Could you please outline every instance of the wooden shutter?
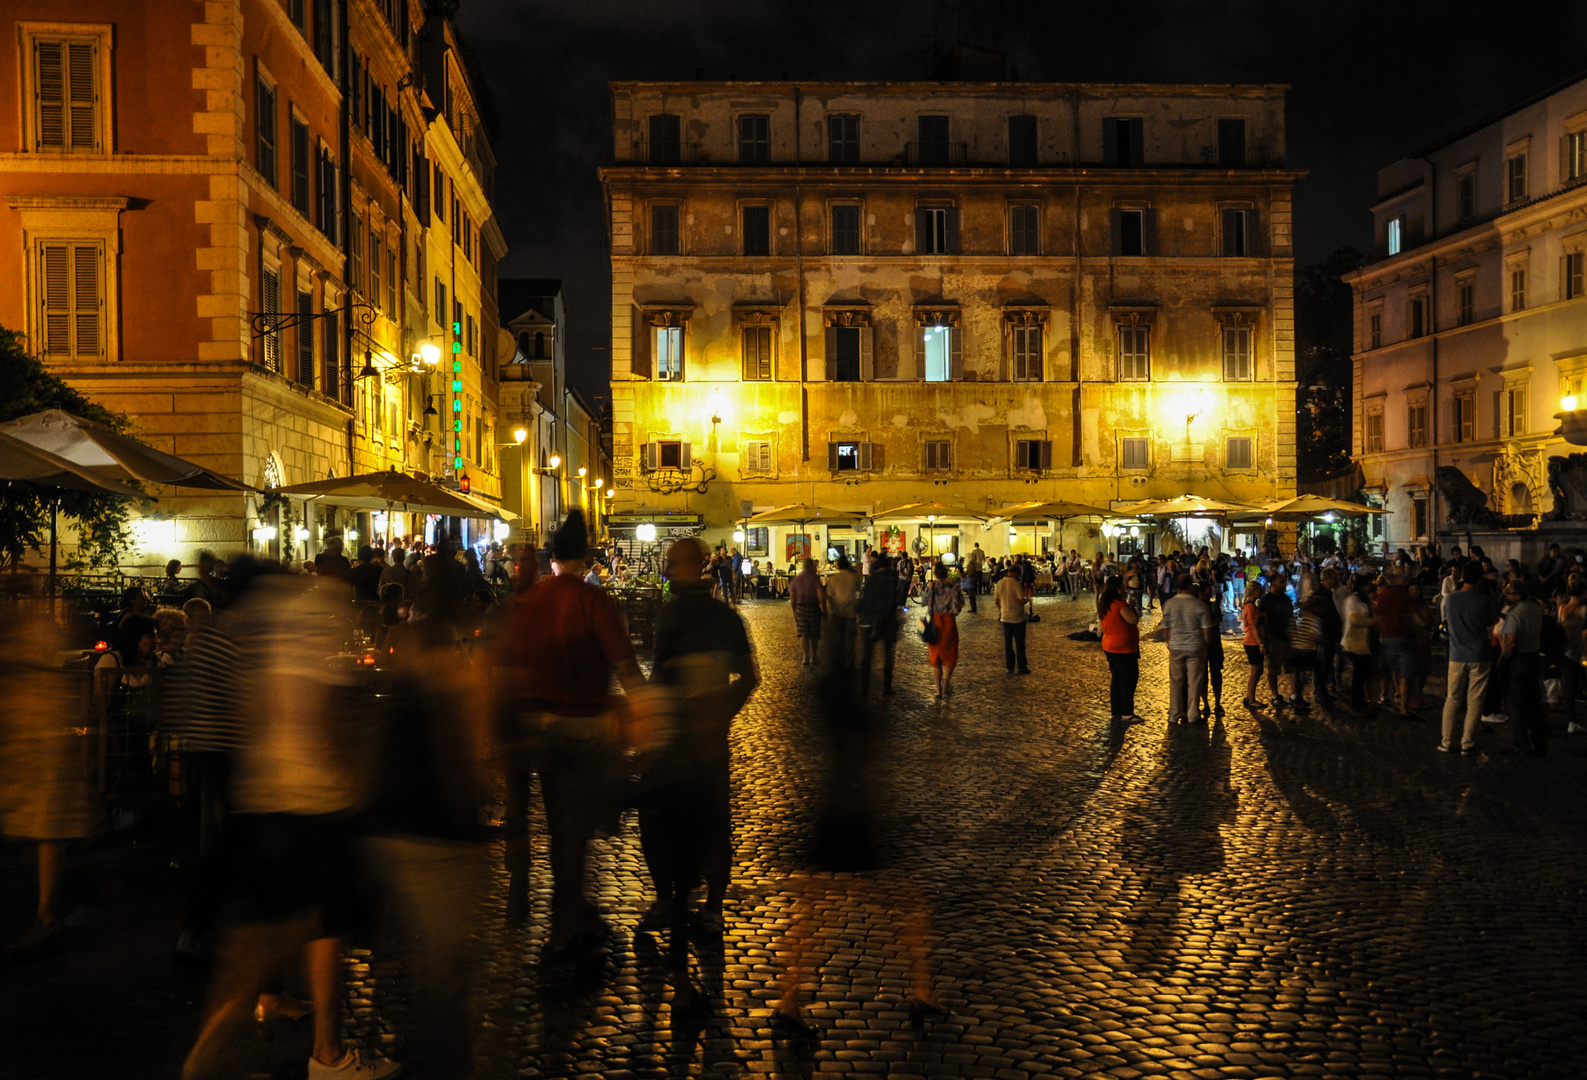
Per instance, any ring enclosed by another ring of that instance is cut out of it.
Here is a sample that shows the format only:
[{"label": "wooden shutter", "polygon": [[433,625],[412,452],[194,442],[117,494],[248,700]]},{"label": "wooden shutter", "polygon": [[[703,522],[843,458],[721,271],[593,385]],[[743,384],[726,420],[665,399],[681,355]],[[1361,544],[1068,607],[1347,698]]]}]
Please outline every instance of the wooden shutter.
[{"label": "wooden shutter", "polygon": [[959,210],[955,207],[951,207],[946,210],[946,249],[948,253],[956,254],[960,253],[960,243]]},{"label": "wooden shutter", "polygon": [[322,392],[333,399],[341,400],[341,384],[339,358],[340,352],[339,312],[330,309],[324,314],[323,345],[323,375]]},{"label": "wooden shutter", "polygon": [[923,381],[926,377],[925,327],[915,322],[912,327],[914,338],[915,368],[915,379]]},{"label": "wooden shutter", "polygon": [[1110,229],[1110,253],[1116,256],[1122,254],[1122,227],[1121,222],[1122,212],[1118,207],[1109,211]]},{"label": "wooden shutter", "polygon": [[1118,161],[1117,143],[1116,139],[1118,122],[1112,117],[1104,119],[1103,130],[1103,159],[1105,164],[1116,165]]},{"label": "wooden shutter", "polygon": [[686,441],[679,444],[679,469],[686,472],[692,468],[692,451],[691,444]]},{"label": "wooden shutter", "polygon": [[831,382],[835,381],[837,377],[837,327],[828,325],[825,332],[825,346],[826,354],[825,359],[826,381]]},{"label": "wooden shutter", "polygon": [[659,451],[658,443],[653,440],[645,444],[642,463],[643,470],[647,472],[653,472],[658,469]]},{"label": "wooden shutter", "polygon": [[769,474],[774,472],[774,465],[771,440],[759,443],[758,450],[758,461],[759,471]]},{"label": "wooden shutter", "polygon": [[75,150],[98,150],[98,136],[96,120],[97,100],[95,89],[95,44],[87,41],[70,42],[66,47],[67,66],[68,148]]},{"label": "wooden shutter", "polygon": [[[362,216],[354,212],[352,216],[350,233],[348,238],[350,250],[350,264],[348,285],[353,289],[360,292],[364,291],[362,278],[363,264],[364,229]],[[444,303],[437,301],[437,321],[444,321]]]},{"label": "wooden shutter", "polygon": [[[279,271],[264,271],[261,282],[261,299],[263,312],[269,316],[276,316],[280,310],[280,282]],[[264,366],[273,371],[279,371],[280,366],[279,349],[279,332],[274,329],[277,320],[272,318],[268,321],[272,329],[263,336],[263,356]]]},{"label": "wooden shutter", "polygon": [[90,41],[41,41],[35,43],[35,90],[37,113],[36,149],[48,148],[87,151],[98,149],[96,78],[95,74],[96,44]]},{"label": "wooden shutter", "polygon": [[298,362],[296,376],[298,382],[312,389],[314,382],[313,302],[311,292],[299,290],[297,294],[297,311],[299,321],[296,329]]},{"label": "wooden shutter", "polygon": [[1261,235],[1259,224],[1260,218],[1258,210],[1254,207],[1245,211],[1246,225],[1246,256],[1259,257],[1265,252],[1265,245],[1260,243]]},{"label": "wooden shutter", "polygon": [[868,382],[874,380],[873,340],[874,328],[866,325],[858,328],[858,334],[860,354],[860,380]]},{"label": "wooden shutter", "polygon": [[64,42],[36,41],[35,46],[35,91],[37,104],[38,126],[35,148],[63,148],[66,144],[66,63]]},{"label": "wooden shutter", "polygon": [[1036,444],[1039,449],[1039,468],[1044,471],[1052,469],[1052,442],[1043,440]]},{"label": "wooden shutter", "polygon": [[1142,229],[1142,256],[1155,256],[1159,254],[1157,240],[1157,210],[1153,208],[1148,208],[1141,211]]},{"label": "wooden shutter", "polygon": [[835,472],[838,471],[838,455],[839,445],[835,442],[828,442],[828,463],[829,471]]},{"label": "wooden shutter", "polygon": [[948,336],[950,353],[950,381],[961,381],[963,377],[963,329],[959,326],[945,328],[945,332]]},{"label": "wooden shutter", "polygon": [[873,467],[873,444],[870,442],[862,442],[858,444],[859,456],[859,467],[860,471],[870,471]]},{"label": "wooden shutter", "polygon": [[41,279],[43,352],[52,355],[69,355],[71,351],[72,298],[71,293],[70,249],[66,244],[56,245],[45,245],[40,248],[40,273]]},{"label": "wooden shutter", "polygon": [[931,226],[930,228],[931,216],[930,208],[916,207],[915,214],[916,238],[916,254],[926,254],[930,252]]}]

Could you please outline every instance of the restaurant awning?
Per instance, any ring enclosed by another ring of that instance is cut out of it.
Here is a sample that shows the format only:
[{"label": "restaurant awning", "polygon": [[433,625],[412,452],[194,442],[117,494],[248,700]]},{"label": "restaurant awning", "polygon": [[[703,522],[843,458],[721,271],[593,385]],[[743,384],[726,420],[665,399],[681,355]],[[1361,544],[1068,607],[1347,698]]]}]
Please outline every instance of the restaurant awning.
[{"label": "restaurant awning", "polygon": [[517,515],[471,495],[447,489],[436,483],[393,471],[308,482],[277,489],[280,494],[322,501],[332,505],[376,511],[415,513],[474,518],[498,518],[504,521],[515,520]]},{"label": "restaurant awning", "polygon": [[64,411],[52,409],[28,415],[0,425],[1,432],[89,470],[98,478],[115,481],[134,481],[217,490],[249,491],[256,490],[244,482],[223,475],[195,463],[155,449],[97,423]]}]

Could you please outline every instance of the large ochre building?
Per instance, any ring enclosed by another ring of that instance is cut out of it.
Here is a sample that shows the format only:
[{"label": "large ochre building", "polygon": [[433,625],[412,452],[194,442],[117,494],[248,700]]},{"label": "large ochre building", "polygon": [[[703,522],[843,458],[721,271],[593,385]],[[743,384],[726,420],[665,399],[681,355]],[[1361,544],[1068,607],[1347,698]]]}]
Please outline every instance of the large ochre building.
[{"label": "large ochre building", "polygon": [[154,445],[255,485],[263,494],[161,491],[154,511],[167,527],[141,530],[126,565],[152,567],[207,547],[226,555],[249,547],[280,558],[310,558],[327,532],[412,531],[426,526],[403,516],[392,522],[269,494],[272,488],[391,468],[457,483],[467,473],[475,495],[498,497],[496,373],[499,339],[494,266],[506,251],[491,208],[492,158],[472,67],[443,7],[414,0],[16,0],[0,10],[0,244],[0,325],[23,332],[29,350],[94,399],[131,417],[134,434]]},{"label": "large ochre building", "polygon": [[[614,163],[601,171],[609,212],[612,277],[613,535],[653,521],[664,535],[700,528],[709,541],[725,540],[753,512],[803,502],[867,514],[929,501],[980,516],[1017,502],[1066,499],[1097,505],[1192,492],[1257,504],[1295,492],[1291,190],[1299,174],[1285,167],[1283,87],[952,83],[613,83]],[[894,524],[910,546],[1005,551],[1009,529],[921,518]],[[748,533],[749,553],[784,560],[810,532],[815,544],[854,548],[878,533],[796,526]],[[1021,530],[1019,541],[1091,549],[1104,543],[1092,522],[1057,535],[1049,527]]]}]

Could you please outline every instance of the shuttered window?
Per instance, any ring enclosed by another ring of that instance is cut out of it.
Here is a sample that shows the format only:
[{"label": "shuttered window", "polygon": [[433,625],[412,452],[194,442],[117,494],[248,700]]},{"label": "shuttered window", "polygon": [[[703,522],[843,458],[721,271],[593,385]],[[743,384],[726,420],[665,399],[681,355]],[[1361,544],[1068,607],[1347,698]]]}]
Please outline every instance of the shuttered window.
[{"label": "shuttered window", "polygon": [[[351,226],[349,234],[350,249],[348,286],[359,292],[364,292],[363,271],[364,220],[360,214],[354,212],[351,217]],[[444,311],[444,305],[437,308],[438,315]]]},{"label": "shuttered window", "polygon": [[1040,326],[1017,326],[1012,327],[1012,378],[1017,381],[1040,381],[1042,377],[1043,334]]},{"label": "shuttered window", "polygon": [[772,328],[768,325],[744,327],[742,337],[742,371],[744,380],[753,381],[770,380],[773,376],[773,345]]},{"label": "shuttered window", "polygon": [[1150,367],[1150,338],[1149,327],[1141,326],[1119,326],[1119,353],[1120,359],[1119,380],[1141,381],[1149,379]]},{"label": "shuttered window", "polygon": [[98,243],[43,241],[38,246],[41,303],[40,324],[44,355],[59,357],[77,356],[98,357],[104,353],[103,306],[105,294],[102,248]]},{"label": "shuttered window", "polygon": [[319,189],[317,226],[327,239],[334,243],[338,241],[337,215],[338,172],[335,162],[328,150],[321,148],[319,160]]},{"label": "shuttered window", "polygon": [[653,351],[655,363],[655,379],[665,381],[680,381],[683,377],[683,327],[655,327],[653,334]]},{"label": "shuttered window", "polygon": [[304,386],[312,388],[314,384],[314,371],[315,365],[313,327],[313,301],[312,292],[299,290],[297,294],[297,313],[299,318],[296,330],[297,342],[297,361],[296,380]]},{"label": "shuttered window", "polygon": [[774,461],[771,441],[750,441],[745,444],[742,473],[768,475],[774,473]]},{"label": "shuttered window", "polygon": [[276,89],[262,80],[256,81],[256,110],[255,117],[256,139],[256,168],[273,189],[278,183],[277,164],[277,128]]},{"label": "shuttered window", "polygon": [[368,264],[369,286],[367,295],[377,307],[382,301],[381,276],[383,255],[380,236],[372,225],[369,233]]},{"label": "shuttered window", "polygon": [[339,313],[334,310],[328,310],[323,317],[323,377],[322,392],[334,399],[342,400],[342,390],[340,364],[340,324]]},{"label": "shuttered window", "polygon": [[1120,469],[1134,471],[1147,470],[1150,466],[1150,439],[1146,437],[1122,437],[1120,441]]},{"label": "shuttered window", "polygon": [[1253,468],[1253,440],[1248,436],[1226,438],[1225,467],[1232,470],[1245,470]]},{"label": "shuttered window", "polygon": [[1014,445],[1014,469],[1024,471],[1045,471],[1051,469],[1051,442],[1044,440],[1017,440]]},{"label": "shuttered window", "polygon": [[1250,327],[1224,327],[1223,332],[1223,357],[1224,379],[1228,381],[1248,381],[1252,379],[1251,331]]},{"label": "shuttered window", "polygon": [[310,213],[310,167],[309,149],[310,143],[308,126],[294,117],[291,122],[290,154],[291,158],[291,204],[306,216]]},{"label": "shuttered window", "polygon": [[34,63],[36,116],[35,149],[68,152],[93,152],[101,149],[98,118],[99,90],[97,77],[98,41],[92,38],[34,39]]},{"label": "shuttered window", "polygon": [[[273,328],[277,321],[274,317],[279,315],[281,310],[280,271],[267,269],[263,272],[261,282],[261,308]],[[272,329],[262,336],[262,356],[264,366],[270,370],[279,372],[281,367],[280,346],[280,330]]]},{"label": "shuttered window", "polygon": [[923,471],[936,472],[949,471],[951,467],[951,440],[928,440],[923,442]]},{"label": "shuttered window", "polygon": [[916,208],[916,245],[918,254],[955,254],[959,252],[959,216],[956,208],[940,206],[936,207],[925,206]]}]

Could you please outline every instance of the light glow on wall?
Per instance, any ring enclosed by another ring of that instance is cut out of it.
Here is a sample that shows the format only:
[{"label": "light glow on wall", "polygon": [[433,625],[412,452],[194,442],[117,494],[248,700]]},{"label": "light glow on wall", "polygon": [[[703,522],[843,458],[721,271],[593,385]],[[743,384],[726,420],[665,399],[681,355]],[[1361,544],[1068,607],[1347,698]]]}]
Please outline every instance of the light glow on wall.
[{"label": "light glow on wall", "polygon": [[164,550],[175,544],[176,536],[176,524],[174,520],[144,518],[133,521],[132,528],[136,542],[141,546]]}]

